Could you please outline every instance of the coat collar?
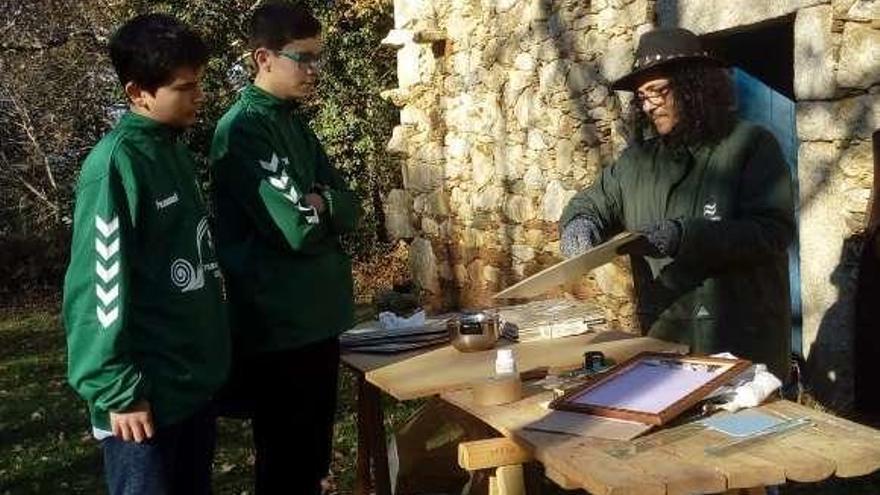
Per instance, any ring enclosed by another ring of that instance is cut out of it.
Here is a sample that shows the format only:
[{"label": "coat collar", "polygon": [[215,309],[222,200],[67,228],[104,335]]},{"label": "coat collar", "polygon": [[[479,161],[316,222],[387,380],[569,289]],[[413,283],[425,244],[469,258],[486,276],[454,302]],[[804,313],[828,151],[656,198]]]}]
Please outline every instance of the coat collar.
[{"label": "coat collar", "polygon": [[250,103],[270,108],[285,109],[295,109],[300,105],[294,100],[286,100],[275,96],[251,83],[242,91],[242,97]]},{"label": "coat collar", "polygon": [[172,140],[177,138],[183,133],[184,129],[173,127],[132,111],[127,111],[121,118],[117,125],[122,128],[138,130],[142,132],[167,138]]}]

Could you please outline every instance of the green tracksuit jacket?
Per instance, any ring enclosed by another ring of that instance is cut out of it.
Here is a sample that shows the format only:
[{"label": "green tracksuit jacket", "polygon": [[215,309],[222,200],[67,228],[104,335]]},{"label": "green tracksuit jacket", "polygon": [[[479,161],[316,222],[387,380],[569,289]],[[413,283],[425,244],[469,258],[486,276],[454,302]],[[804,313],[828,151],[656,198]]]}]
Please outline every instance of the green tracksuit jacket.
[{"label": "green tracksuit jacket", "polygon": [[693,353],[731,352],[741,357],[764,363],[782,379],[787,378],[790,348],[790,306],[786,249],[795,234],[791,178],[777,141],[767,130],[741,120],[727,137],[715,144],[670,149],[659,138],[628,148],[613,166],[606,168],[594,184],[573,197],[560,218],[560,227],[577,215],[586,215],[597,224],[604,239],[623,230],[635,230],[665,219],[680,219],[683,229],[680,247],[674,259],[633,258],[632,268],[637,296],[637,312],[644,331],[659,338],[689,344]]},{"label": "green tracksuit jacket", "polygon": [[205,404],[225,380],[228,372],[230,343],[219,269],[215,258],[206,212],[198,189],[193,160],[174,129],[133,113],[126,113],[115,128],[98,143],[85,160],[77,186],[71,257],[64,284],[63,315],[67,336],[69,382],[88,403],[94,427],[109,431],[108,412],[122,410],[141,399],[150,401],[155,421],[160,427],[183,420]]},{"label": "green tracksuit jacket", "polygon": [[[341,247],[339,235],[354,229],[357,215],[356,200],[332,166],[317,138],[298,114],[295,103],[279,99],[252,85],[243,90],[239,99],[218,123],[212,146],[212,168],[214,175],[219,259],[227,275],[236,346],[242,355],[294,348],[335,336],[351,326],[353,319],[353,286],[350,260]],[[320,215],[303,201],[304,195],[321,189],[327,210]]]}]

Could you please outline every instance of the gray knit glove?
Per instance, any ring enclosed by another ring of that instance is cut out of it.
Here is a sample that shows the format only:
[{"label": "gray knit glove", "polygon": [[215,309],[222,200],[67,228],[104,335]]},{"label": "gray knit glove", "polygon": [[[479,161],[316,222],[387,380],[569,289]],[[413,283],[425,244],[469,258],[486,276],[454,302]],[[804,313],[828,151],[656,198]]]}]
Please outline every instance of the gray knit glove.
[{"label": "gray knit glove", "polygon": [[679,221],[670,219],[661,221],[651,225],[638,229],[637,233],[642,234],[639,238],[619,248],[618,253],[653,258],[673,257],[677,254],[682,234],[682,228]]},{"label": "gray knit glove", "polygon": [[595,222],[588,217],[583,215],[578,215],[571,219],[564,227],[561,235],[560,246],[560,250],[563,255],[568,258],[573,257],[582,253],[601,242],[601,236],[598,228]]}]

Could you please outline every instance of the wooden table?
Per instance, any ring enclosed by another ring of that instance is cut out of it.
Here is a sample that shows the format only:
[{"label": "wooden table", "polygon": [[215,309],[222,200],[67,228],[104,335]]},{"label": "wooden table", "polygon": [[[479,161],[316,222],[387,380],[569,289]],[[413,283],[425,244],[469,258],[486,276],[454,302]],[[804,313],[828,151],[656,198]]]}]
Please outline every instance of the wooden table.
[{"label": "wooden table", "polygon": [[759,410],[789,418],[809,417],[815,424],[747,446],[725,456],[714,456],[706,453],[705,448],[730,438],[709,430],[695,430],[689,425],[667,428],[628,442],[536,432],[523,428],[548,412],[538,404],[549,399],[548,393],[536,393],[516,403],[500,406],[479,406],[472,403],[470,391],[453,391],[442,394],[442,398],[482,420],[519,445],[545,466],[547,475],[563,488],[582,488],[594,495],[650,495],[706,493],[718,493],[733,489],[779,485],[789,480],[801,482],[818,482],[831,476],[852,477],[868,474],[880,468],[880,431],[787,401],[781,400],[759,406]]},{"label": "wooden table", "polygon": [[[370,493],[373,477],[375,493],[379,495],[390,495],[390,485],[380,391],[386,392],[399,400],[405,400],[426,397],[450,391],[466,389],[471,383],[492,375],[494,368],[494,351],[462,353],[447,345],[437,348],[390,355],[343,353],[342,360],[357,375],[358,405],[358,450],[355,495],[366,495]],[[593,332],[578,336],[529,343],[498,345],[513,348],[521,371],[545,366],[552,369],[563,370],[577,368],[582,364],[583,353],[589,350],[597,350],[619,362],[645,350],[660,351],[685,352],[684,346],[622,332]]]},{"label": "wooden table", "polygon": [[[628,442],[537,432],[523,427],[548,412],[539,404],[549,399],[548,392],[533,390],[523,400],[504,406],[477,406],[472,401],[469,384],[491,374],[494,355],[492,351],[463,354],[446,345],[435,349],[388,356],[344,353],[342,360],[358,374],[358,417],[359,443],[355,494],[369,494],[371,471],[375,479],[375,494],[391,494],[380,402],[380,389],[401,400],[425,397],[435,394],[483,421],[520,446],[543,465],[548,476],[564,488],[584,488],[593,495],[717,493],[730,489],[777,485],[787,481],[818,482],[831,476],[852,477],[868,474],[880,468],[880,431],[787,401],[778,401],[760,406],[761,410],[791,418],[809,417],[814,424],[721,457],[707,454],[704,449],[725,439],[722,434],[706,430],[691,433],[673,441],[668,441],[682,426],[664,429]],[[513,345],[521,372],[539,366],[563,369],[578,367],[586,350],[600,350],[618,362],[644,350],[683,351],[683,346],[617,332],[609,332],[547,341]],[[610,452],[631,449],[633,455],[615,456]]]}]

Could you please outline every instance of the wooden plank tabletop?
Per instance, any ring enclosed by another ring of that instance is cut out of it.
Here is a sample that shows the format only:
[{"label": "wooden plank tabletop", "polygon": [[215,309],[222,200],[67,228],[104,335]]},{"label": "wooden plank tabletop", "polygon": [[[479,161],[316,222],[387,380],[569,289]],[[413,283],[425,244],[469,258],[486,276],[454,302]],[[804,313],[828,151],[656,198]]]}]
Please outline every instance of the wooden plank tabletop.
[{"label": "wooden plank tabletop", "polygon": [[517,402],[499,406],[480,406],[473,404],[469,389],[442,393],[441,398],[461,408],[485,422],[526,449],[551,472],[560,474],[568,484],[583,488],[595,495],[717,493],[730,489],[777,485],[786,481],[817,482],[834,475],[841,477],[861,476],[880,469],[880,431],[810,408],[782,400],[762,405],[759,410],[787,419],[807,417],[813,421],[811,425],[743,447],[722,456],[707,454],[705,448],[725,442],[729,437],[715,431],[696,429],[687,424],[661,430],[628,442],[531,431],[525,427],[549,412],[539,405],[547,399],[548,392],[534,393]]},{"label": "wooden plank tabletop", "polygon": [[[401,401],[423,397],[470,386],[474,382],[491,376],[494,372],[495,350],[467,353],[463,353],[447,345],[442,347],[379,366],[374,360],[365,374],[368,381]],[[584,352],[589,349],[599,351],[618,362],[625,360],[643,350],[685,353],[688,347],[647,337],[637,337],[625,332],[592,332],[582,335],[524,343],[502,344],[496,348],[509,347],[513,349],[519,370],[524,371],[544,366],[558,370],[572,369],[582,365]],[[342,355],[345,362],[358,362],[349,355]]]}]

